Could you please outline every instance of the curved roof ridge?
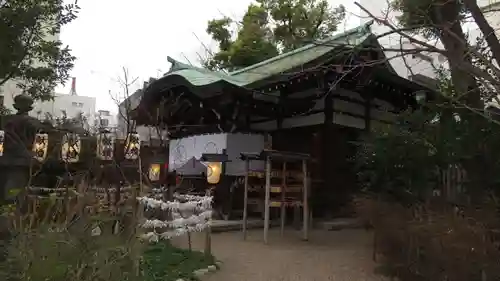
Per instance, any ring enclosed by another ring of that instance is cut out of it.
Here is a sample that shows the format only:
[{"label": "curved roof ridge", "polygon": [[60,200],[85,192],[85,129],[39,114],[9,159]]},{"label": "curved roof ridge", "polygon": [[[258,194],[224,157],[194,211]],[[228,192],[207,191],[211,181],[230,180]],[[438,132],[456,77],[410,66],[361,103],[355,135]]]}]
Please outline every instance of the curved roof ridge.
[{"label": "curved roof ridge", "polygon": [[177,71],[187,69],[195,69],[196,67],[181,62],[169,56],[167,56],[167,61],[171,63],[171,66],[169,70],[166,74]]},{"label": "curved roof ridge", "polygon": [[226,73],[225,73],[221,71],[214,71],[204,68],[192,65],[189,65],[185,63],[183,63],[169,56],[167,56],[167,60],[172,64],[171,67],[168,72],[163,75],[166,76],[174,74],[175,74],[175,72],[187,71],[189,70],[198,72],[204,74],[218,77],[222,79],[233,81],[238,83],[242,83],[236,77],[232,77]]}]

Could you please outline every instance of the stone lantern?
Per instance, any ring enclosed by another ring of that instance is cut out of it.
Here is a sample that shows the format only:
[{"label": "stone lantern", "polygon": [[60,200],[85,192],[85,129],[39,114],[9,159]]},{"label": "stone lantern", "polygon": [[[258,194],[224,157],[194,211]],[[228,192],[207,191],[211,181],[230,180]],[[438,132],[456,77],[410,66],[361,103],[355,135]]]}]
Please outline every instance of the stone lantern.
[{"label": "stone lantern", "polygon": [[8,201],[12,202],[15,198],[9,198],[8,194],[16,194],[8,191],[10,190],[21,189],[25,188],[29,181],[30,177],[29,171],[32,165],[40,165],[40,163],[35,163],[33,151],[36,136],[41,132],[52,130],[37,119],[28,115],[33,108],[33,99],[28,95],[22,94],[14,97],[14,107],[17,111],[17,113],[5,116],[2,124],[4,133],[3,146],[3,154],[0,158],[0,185],[2,195],[1,199],[3,202]]}]

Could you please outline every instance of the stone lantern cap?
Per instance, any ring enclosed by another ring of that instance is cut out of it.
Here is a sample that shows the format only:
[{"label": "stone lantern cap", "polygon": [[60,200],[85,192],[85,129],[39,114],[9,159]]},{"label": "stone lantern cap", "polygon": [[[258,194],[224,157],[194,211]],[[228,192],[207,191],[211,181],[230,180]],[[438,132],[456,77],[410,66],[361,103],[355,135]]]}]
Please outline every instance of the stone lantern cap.
[{"label": "stone lantern cap", "polygon": [[34,101],[32,97],[26,94],[21,94],[14,97],[14,103],[13,107],[17,110],[18,110],[18,114],[25,114],[32,110]]}]

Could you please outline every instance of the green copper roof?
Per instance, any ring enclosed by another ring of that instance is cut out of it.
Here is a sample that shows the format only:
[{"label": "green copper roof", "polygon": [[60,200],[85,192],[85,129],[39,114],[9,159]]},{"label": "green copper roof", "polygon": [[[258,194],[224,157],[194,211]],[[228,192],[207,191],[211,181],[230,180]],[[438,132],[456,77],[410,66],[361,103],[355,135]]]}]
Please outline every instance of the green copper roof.
[{"label": "green copper roof", "polygon": [[158,101],[161,94],[173,88],[180,87],[185,87],[193,94],[202,97],[217,95],[224,91],[236,92],[250,90],[257,85],[257,82],[262,81],[267,78],[274,77],[294,69],[299,69],[308,63],[324,56],[338,47],[355,47],[366,41],[372,34],[370,30],[371,22],[359,27],[337,35],[327,39],[316,42],[245,68],[228,74],[220,71],[213,71],[179,62],[168,56],[168,60],[172,65],[169,71],[161,78],[149,84],[141,93],[142,97],[138,108],[142,108],[147,111],[147,108]]},{"label": "green copper roof", "polygon": [[342,46],[350,46],[354,47],[364,42],[371,34],[370,25],[371,27],[372,21],[356,28],[326,39],[309,44],[290,52],[285,53],[259,63],[228,74],[216,71],[212,71],[202,68],[185,64],[168,57],[168,61],[172,63],[171,69],[160,80],[167,78],[168,76],[177,75],[181,76],[194,86],[201,86],[210,84],[221,81],[227,82],[237,86],[245,86],[269,77],[283,73],[291,69],[299,67],[324,55],[336,48]]},{"label": "green copper roof", "polygon": [[275,75],[282,73],[305,64],[326,54],[334,49],[334,48],[344,46],[356,47],[365,41],[371,34],[370,26],[372,25],[373,21],[371,21],[363,25],[332,37],[309,44],[297,49],[280,55],[256,64],[230,73],[231,77],[246,81],[249,84],[266,78]]}]

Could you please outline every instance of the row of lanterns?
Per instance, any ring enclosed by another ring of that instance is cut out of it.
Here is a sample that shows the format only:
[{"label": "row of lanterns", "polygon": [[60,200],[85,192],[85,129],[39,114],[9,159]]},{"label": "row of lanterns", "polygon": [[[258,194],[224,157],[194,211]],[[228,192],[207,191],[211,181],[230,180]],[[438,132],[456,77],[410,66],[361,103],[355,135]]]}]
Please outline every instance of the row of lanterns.
[{"label": "row of lanterns", "polygon": [[[207,182],[210,184],[217,184],[220,182],[222,171],[222,162],[208,162],[204,164],[207,168],[207,174],[206,172]],[[161,170],[162,169],[161,164],[157,163],[152,163],[149,168],[148,175],[149,179],[153,182],[158,181],[160,180]],[[167,170],[169,166],[165,165],[165,170]]]},{"label": "row of lanterns", "polygon": [[[218,184],[220,181],[222,169],[222,163],[220,162],[210,162],[206,164],[205,164],[207,168],[207,174],[206,172],[207,182],[210,184]],[[153,182],[155,182],[160,180],[161,170],[161,164],[156,163],[152,163],[149,168],[148,175],[149,179]],[[168,167],[165,167],[166,171]]]},{"label": "row of lanterns", "polygon": [[[62,160],[68,163],[77,163],[80,159],[80,151],[82,146],[81,137],[77,134],[65,134],[63,137],[61,149],[61,160]],[[113,159],[115,139],[114,135],[110,133],[102,133],[97,136],[97,157],[101,160],[108,161]],[[44,133],[36,133],[32,149],[34,159],[41,162],[45,160],[48,154],[49,138],[48,134]],[[127,136],[124,148],[124,157],[128,160],[134,160],[138,159],[140,151],[140,139],[138,133],[130,133]],[[0,129],[0,156],[2,156],[4,151],[5,132]]]},{"label": "row of lanterns", "polygon": [[[63,136],[61,151],[61,160],[68,163],[77,163],[80,159],[80,149],[82,145],[80,136],[76,134],[67,134]],[[97,136],[97,155],[98,159],[105,161],[113,160],[115,138],[113,134],[109,133],[102,133]],[[34,159],[40,162],[44,161],[48,155],[49,137],[47,133],[36,133],[32,149]],[[128,160],[134,160],[138,159],[140,152],[140,139],[138,133],[132,133],[127,136],[124,148],[124,157]],[[207,181],[211,184],[217,184],[220,180],[222,169],[222,161],[218,160],[213,160],[204,162],[207,168]],[[148,173],[150,181],[159,181],[161,172],[161,164],[155,163],[151,163]],[[5,132],[0,129],[0,156],[3,156],[4,148]]]}]

